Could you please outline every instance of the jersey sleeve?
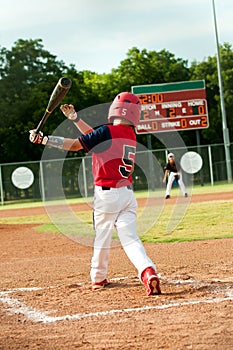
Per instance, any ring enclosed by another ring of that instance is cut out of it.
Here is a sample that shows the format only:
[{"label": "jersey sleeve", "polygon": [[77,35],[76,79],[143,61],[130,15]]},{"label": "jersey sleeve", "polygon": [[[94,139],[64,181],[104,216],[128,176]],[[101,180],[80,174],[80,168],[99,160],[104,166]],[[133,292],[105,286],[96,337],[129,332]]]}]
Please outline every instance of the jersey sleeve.
[{"label": "jersey sleeve", "polygon": [[111,134],[110,130],[107,125],[105,125],[96,129],[90,133],[83,135],[78,138],[84,149],[88,152],[100,153],[106,150],[111,146],[112,140]]}]

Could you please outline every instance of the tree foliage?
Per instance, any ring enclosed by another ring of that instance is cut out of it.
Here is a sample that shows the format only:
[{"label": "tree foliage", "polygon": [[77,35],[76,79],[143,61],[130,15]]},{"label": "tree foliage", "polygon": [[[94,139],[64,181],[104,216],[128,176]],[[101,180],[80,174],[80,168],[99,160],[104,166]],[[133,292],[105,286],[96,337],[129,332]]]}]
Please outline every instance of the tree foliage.
[{"label": "tree foliage", "polygon": [[[205,79],[208,107],[210,127],[208,129],[202,130],[202,134],[203,142],[208,143],[223,143],[222,122],[221,103],[220,99],[218,71],[217,64],[217,57],[208,57],[206,61],[200,63],[194,62],[193,63],[190,68],[190,80],[201,79]],[[232,118],[233,98],[233,52],[229,44],[225,43],[221,48],[220,53],[221,73],[223,85],[225,107],[228,125],[231,137],[230,138],[232,141],[233,133],[233,123]]]},{"label": "tree foliage", "polygon": [[[77,110],[82,110],[90,106],[110,102],[119,91],[130,91],[132,86],[192,80],[205,80],[206,85],[210,124],[208,129],[201,130],[201,143],[217,143],[222,142],[222,127],[217,64],[216,56],[199,63],[194,61],[188,68],[188,62],[180,58],[176,58],[173,54],[164,49],[159,52],[154,51],[140,50],[135,47],[129,49],[124,60],[108,74],[99,74],[89,71],[77,71],[74,65],[66,66],[64,62],[59,60],[53,55],[44,49],[41,39],[29,40],[19,39],[10,50],[0,46],[0,144],[1,148],[0,157],[0,163],[27,161],[40,159],[44,147],[36,147],[28,142],[28,131],[36,127],[44,113],[50,95],[59,78],[65,75],[70,77],[72,81],[72,86],[64,101],[74,104]],[[231,141],[233,134],[233,120],[231,116],[233,105],[233,52],[231,46],[226,43],[221,48],[221,63],[226,111],[228,119]],[[45,125],[43,131],[50,134],[64,121],[64,117],[57,107]],[[186,131],[181,134],[186,144],[192,145],[196,143],[194,131]],[[67,135],[77,135],[77,131],[67,120],[66,128],[60,131]],[[140,136],[140,142],[146,143],[145,136]],[[156,143],[151,146],[156,147]]]}]

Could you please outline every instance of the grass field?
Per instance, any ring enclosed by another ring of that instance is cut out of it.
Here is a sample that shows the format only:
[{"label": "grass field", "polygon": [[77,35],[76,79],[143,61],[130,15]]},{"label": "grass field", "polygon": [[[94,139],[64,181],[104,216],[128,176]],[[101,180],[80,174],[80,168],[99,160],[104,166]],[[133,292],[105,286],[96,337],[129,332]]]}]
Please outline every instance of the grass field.
[{"label": "grass field", "polygon": [[170,233],[166,233],[167,221],[173,209],[171,205],[167,205],[163,210],[155,225],[146,233],[140,238],[146,242],[164,242],[185,241],[207,239],[226,238],[233,237],[233,226],[232,222],[233,212],[233,201],[210,201],[212,202],[191,203],[184,216],[178,224],[176,228]]},{"label": "grass field", "polygon": [[[232,221],[233,213],[233,200],[214,200],[214,201],[191,203],[186,207],[182,209],[176,205],[167,203],[160,208],[155,208],[151,207],[146,210],[138,208],[138,232],[143,242],[168,242],[198,240],[208,239],[225,238],[233,237],[233,225]],[[5,224],[39,224],[38,230],[46,232],[50,231],[57,232],[61,232],[68,235],[77,235],[78,231],[80,236],[94,236],[92,225],[92,210],[88,211],[75,213],[79,219],[77,224],[73,225],[66,224],[69,220],[63,220],[64,216],[59,217],[59,226],[52,216],[43,215],[1,218],[0,223]],[[198,186],[192,189],[192,194],[219,193],[232,191],[232,185],[224,184],[225,185],[205,186]],[[2,208],[2,210],[36,206],[42,205],[42,203],[33,203],[27,204],[21,204],[8,205]],[[142,198],[146,196],[146,192],[136,192],[136,198]],[[83,202],[82,199],[73,200],[68,200],[69,204]],[[169,222],[172,223],[172,230],[167,230]],[[175,196],[177,190],[173,189],[173,196]],[[164,195],[164,192],[160,193],[159,192],[155,195]],[[113,233],[113,238],[117,238],[116,233]],[[173,224],[172,220],[178,221]],[[173,215],[177,213],[177,217]]]}]

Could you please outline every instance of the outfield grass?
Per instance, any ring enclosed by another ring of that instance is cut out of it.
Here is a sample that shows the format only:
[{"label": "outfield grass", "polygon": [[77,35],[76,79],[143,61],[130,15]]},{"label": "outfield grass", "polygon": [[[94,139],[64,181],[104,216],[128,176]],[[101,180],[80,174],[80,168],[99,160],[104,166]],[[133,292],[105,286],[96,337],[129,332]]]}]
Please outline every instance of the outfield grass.
[{"label": "outfield grass", "polygon": [[[221,200],[195,203],[191,203],[185,208],[179,207],[179,204],[171,204],[167,203],[161,207],[140,208],[138,210],[138,232],[143,242],[171,242],[223,238],[233,238],[233,225],[232,221],[233,213],[233,200]],[[75,213],[79,220],[76,224],[69,223],[69,218],[65,219],[63,213],[58,220],[48,215],[42,215],[22,217],[13,217],[0,219],[0,223],[9,224],[30,224],[34,223],[39,225],[38,230],[45,232],[51,231],[54,232],[61,232],[65,234],[75,236],[77,233],[81,236],[94,236],[92,225],[92,210],[88,211]],[[192,194],[218,193],[232,191],[232,185],[226,184],[225,185],[203,186],[193,188]],[[8,205],[5,209],[26,207],[26,203],[22,206],[18,204],[16,205]],[[141,198],[145,197],[145,192],[136,192],[136,197]],[[82,200],[68,200],[68,204],[84,202]],[[174,196],[177,190],[173,190]],[[34,203],[36,207],[40,203]],[[117,237],[115,232],[113,238]],[[170,219],[173,214],[174,219]],[[30,207],[34,206],[31,203]]]},{"label": "outfield grass", "polygon": [[233,238],[233,225],[232,221],[233,213],[233,200],[231,201],[216,201],[196,203],[191,203],[183,217],[172,232],[167,232],[168,219],[171,215],[175,207],[171,205],[166,205],[154,226],[140,237],[145,242],[166,242],[183,241],[200,240],[222,238]]},{"label": "outfield grass", "polygon": [[[201,194],[210,193],[233,192],[233,184],[223,183],[217,183],[213,186],[209,185],[201,186],[202,185],[195,186],[190,189],[192,194]],[[0,206],[0,210],[15,209],[30,208],[43,206],[45,204],[41,201],[33,202],[21,202],[19,201],[15,203],[11,203],[5,202],[5,205]],[[68,204],[84,203],[92,201],[93,197],[92,196],[86,199],[84,198],[79,198],[65,199]],[[148,196],[148,191],[135,191],[136,198],[144,198]],[[157,197],[163,197],[165,193],[165,189],[160,189],[153,192]],[[51,204],[59,204],[65,200],[57,201],[51,201]],[[177,196],[178,191],[177,189],[172,189],[172,194]],[[47,206],[50,202],[46,202]]]}]

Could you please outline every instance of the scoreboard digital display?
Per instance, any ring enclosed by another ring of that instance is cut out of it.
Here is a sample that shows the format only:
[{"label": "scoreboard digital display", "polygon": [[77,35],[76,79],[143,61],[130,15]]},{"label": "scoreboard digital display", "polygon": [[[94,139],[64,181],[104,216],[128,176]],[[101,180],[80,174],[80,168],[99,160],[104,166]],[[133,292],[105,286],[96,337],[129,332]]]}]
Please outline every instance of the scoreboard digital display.
[{"label": "scoreboard digital display", "polygon": [[164,84],[151,85],[133,86],[131,91],[139,97],[142,105],[142,109],[140,121],[136,128],[137,134],[146,133],[152,133],[183,130],[199,129],[208,128],[209,126],[205,84],[204,80],[200,80],[196,81],[181,82]]}]

